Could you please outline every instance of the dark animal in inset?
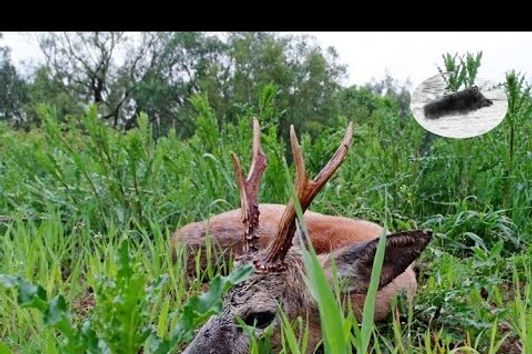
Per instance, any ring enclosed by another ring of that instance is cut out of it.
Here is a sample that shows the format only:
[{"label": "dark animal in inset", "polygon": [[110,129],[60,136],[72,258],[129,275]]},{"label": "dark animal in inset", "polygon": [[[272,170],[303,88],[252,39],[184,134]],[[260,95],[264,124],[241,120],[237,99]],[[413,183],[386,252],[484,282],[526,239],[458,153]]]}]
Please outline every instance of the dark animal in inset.
[{"label": "dark animal in inset", "polygon": [[431,119],[436,119],[446,115],[461,114],[465,114],[479,109],[485,107],[491,106],[493,102],[482,95],[477,86],[473,86],[458,92],[449,94],[431,101],[424,106],[424,113],[426,118]]}]

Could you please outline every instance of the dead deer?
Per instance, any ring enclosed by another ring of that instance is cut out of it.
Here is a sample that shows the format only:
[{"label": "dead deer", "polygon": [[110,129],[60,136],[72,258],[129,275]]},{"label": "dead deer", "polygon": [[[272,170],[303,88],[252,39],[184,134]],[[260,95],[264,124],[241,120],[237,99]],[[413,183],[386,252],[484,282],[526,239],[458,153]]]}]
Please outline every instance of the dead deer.
[{"label": "dead deer", "polygon": [[[188,354],[205,353],[235,354],[248,352],[249,339],[239,324],[239,320],[253,327],[259,337],[267,327],[274,326],[272,345],[274,351],[280,351],[280,321],[276,309],[279,304],[290,320],[308,315],[310,332],[309,350],[313,350],[320,340],[320,321],[317,306],[303,279],[304,268],[300,252],[300,236],[293,242],[297,222],[294,202],[290,201],[287,206],[271,204],[258,204],[259,184],[267,162],[260,145],[260,129],[258,121],[254,118],[253,127],[252,160],[249,174],[245,180],[238,157],[233,153],[232,158],[240,191],[241,208],[223,213],[213,217],[209,220],[187,225],[176,232],[173,241],[186,243],[191,251],[191,256],[203,247],[207,233],[214,243],[236,255],[238,263],[252,263],[255,271],[252,276],[229,291],[224,300],[221,314],[211,317],[201,329],[184,353]],[[296,194],[303,212],[308,241],[312,244],[328,277],[332,278],[333,261],[338,276],[347,282],[346,290],[356,315],[359,319],[368,287],[378,240],[384,229],[375,223],[336,216],[329,216],[305,210],[344,160],[352,140],[353,130],[350,123],[340,146],[334,155],[313,180],[307,178],[302,152],[292,125],[290,133],[291,148],[294,157]],[[387,235],[385,255],[376,301],[375,320],[383,320],[390,314],[393,295],[405,290],[407,299],[411,300],[417,288],[417,283],[412,264],[431,239],[431,231],[414,230]]]}]

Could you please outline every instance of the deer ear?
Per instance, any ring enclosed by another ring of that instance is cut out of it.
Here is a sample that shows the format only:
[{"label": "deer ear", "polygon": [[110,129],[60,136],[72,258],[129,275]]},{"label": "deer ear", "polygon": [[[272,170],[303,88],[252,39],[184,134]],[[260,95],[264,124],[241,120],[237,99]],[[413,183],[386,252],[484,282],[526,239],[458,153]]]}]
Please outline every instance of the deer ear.
[{"label": "deer ear", "polygon": [[[331,261],[336,263],[336,270],[339,277],[347,281],[348,289],[351,293],[366,293],[368,289],[371,277],[372,268],[378,244],[379,238],[366,242],[344,247],[338,250],[333,253],[333,259],[325,260],[324,267],[327,273],[331,274]],[[431,239],[432,235],[432,231],[420,230],[414,230],[392,234],[387,236],[384,260],[379,285],[379,289],[389,283],[395,278],[406,270],[406,269],[420,254],[425,248]]]}]

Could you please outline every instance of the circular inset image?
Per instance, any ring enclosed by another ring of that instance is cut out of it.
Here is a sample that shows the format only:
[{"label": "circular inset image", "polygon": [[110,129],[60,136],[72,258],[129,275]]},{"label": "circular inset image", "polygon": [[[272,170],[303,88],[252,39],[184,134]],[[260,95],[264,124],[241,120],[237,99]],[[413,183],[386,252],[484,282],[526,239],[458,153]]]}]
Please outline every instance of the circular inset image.
[{"label": "circular inset image", "polygon": [[424,81],[413,93],[410,108],[417,122],[428,131],[441,136],[451,138],[468,138],[482,135],[493,129],[501,123],[507,113],[508,103],[504,87],[488,80],[476,78],[475,85],[455,92],[446,89],[446,83],[440,75],[436,75]]}]

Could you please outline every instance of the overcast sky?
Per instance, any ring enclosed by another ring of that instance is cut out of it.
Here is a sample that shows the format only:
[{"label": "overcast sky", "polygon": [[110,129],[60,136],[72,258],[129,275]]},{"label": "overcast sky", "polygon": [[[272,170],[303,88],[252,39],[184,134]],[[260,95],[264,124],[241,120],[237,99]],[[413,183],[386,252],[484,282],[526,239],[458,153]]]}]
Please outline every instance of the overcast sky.
[{"label": "overcast sky", "polygon": [[[532,32],[290,32],[294,34],[309,34],[314,36],[323,47],[332,46],[337,49],[341,63],[346,64],[348,68],[348,78],[346,84],[363,84],[374,78],[381,79],[387,70],[394,77],[403,82],[409,78],[414,88],[425,79],[437,73],[436,65],[441,65],[441,54],[446,52],[455,53],[483,51],[482,64],[478,76],[501,82],[504,78],[504,73],[511,68],[526,74],[529,80],[532,74]],[[3,32],[4,38],[0,40],[0,45],[6,45],[12,48],[12,60],[18,64],[23,60],[38,63],[43,60],[40,50],[27,34],[12,32]]]}]

